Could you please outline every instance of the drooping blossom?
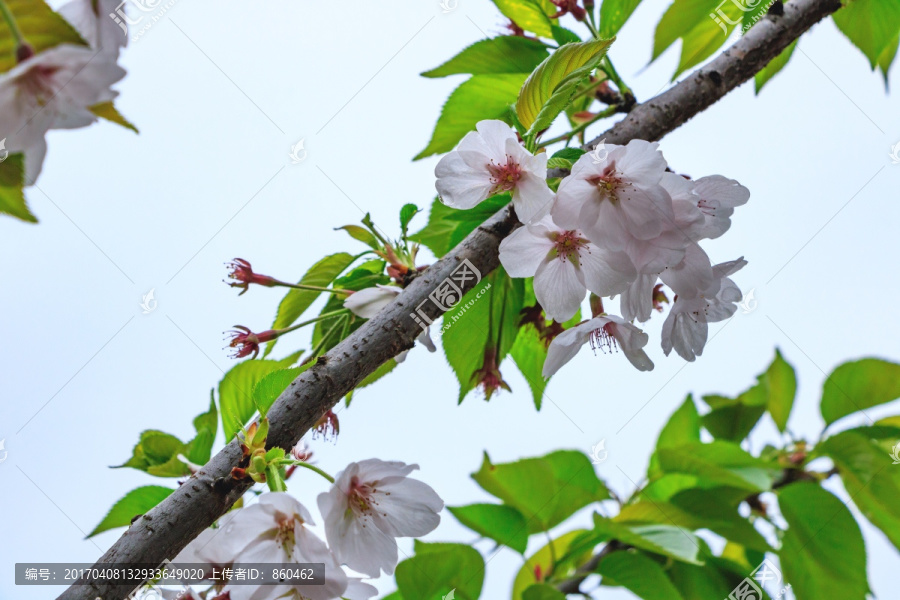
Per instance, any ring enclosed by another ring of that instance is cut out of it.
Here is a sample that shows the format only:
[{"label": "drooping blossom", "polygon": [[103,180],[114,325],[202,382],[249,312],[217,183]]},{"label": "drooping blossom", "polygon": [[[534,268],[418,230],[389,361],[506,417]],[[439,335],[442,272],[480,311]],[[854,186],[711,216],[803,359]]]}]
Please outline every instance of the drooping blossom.
[{"label": "drooping blossom", "polygon": [[315,524],[308,510],[296,499],[284,492],[270,492],[262,495],[257,503],[237,510],[213,542],[221,546],[219,551],[234,557],[233,562],[278,564],[287,566],[299,563],[325,563],[325,585],[307,585],[295,587],[288,585],[227,585],[225,591],[230,592],[230,600],[272,600],[285,597],[302,598],[306,600],[333,600],[342,596],[348,585],[348,578],[325,543],[305,526]]},{"label": "drooping blossom", "polygon": [[239,288],[242,290],[238,295],[243,295],[248,290],[250,285],[254,284],[266,287],[272,287],[280,284],[281,282],[269,276],[258,274],[254,272],[250,263],[242,258],[235,258],[232,262],[227,264],[230,269],[228,276],[232,281],[228,282],[228,286]]},{"label": "drooping blossom", "polygon": [[708,338],[708,323],[726,320],[734,314],[737,308],[736,303],[741,300],[742,294],[738,286],[728,277],[747,264],[743,258],[712,266],[712,279],[709,285],[693,294],[677,295],[662,328],[662,348],[667,356],[673,348],[685,360],[692,361],[701,355]]},{"label": "drooping blossom", "polygon": [[698,197],[697,205],[704,218],[704,222],[698,231],[703,238],[715,239],[725,233],[731,226],[730,218],[734,212],[735,207],[746,204],[750,196],[749,190],[736,181],[720,175],[713,175],[697,179],[694,183],[694,190]]},{"label": "drooping blossom", "polygon": [[552,211],[554,221],[563,228],[582,230],[595,245],[614,251],[625,251],[630,240],[650,240],[659,236],[674,220],[674,215],[671,197],[659,182],[667,166],[657,144],[634,139],[625,146],[606,144],[607,156],[598,162],[589,152],[578,159],[572,168],[571,175],[560,184]]},{"label": "drooping blossom", "polygon": [[535,296],[549,318],[563,323],[575,315],[588,290],[599,296],[610,296],[624,291],[636,275],[634,267],[628,257],[623,252],[612,252],[601,248],[590,242],[579,229],[570,230],[557,226],[548,214],[538,221],[516,230],[500,243],[499,258],[507,273],[513,277],[534,277]]},{"label": "drooping blossom", "polygon": [[116,96],[110,87],[125,76],[125,71],[116,64],[114,59],[84,47],[63,44],[30,56],[0,76],[0,130],[6,138],[6,148],[11,153],[24,152],[27,183],[32,184],[39,175],[47,149],[45,135],[49,129],[71,129],[87,126],[98,119],[88,108]]},{"label": "drooping blossom", "polygon": [[119,23],[125,24],[125,20],[119,19],[118,23],[112,17],[123,4],[120,0],[72,0],[59,8],[58,13],[66,19],[92,48],[97,51],[117,56],[121,47],[126,46],[128,40],[127,33]]},{"label": "drooping blossom", "polygon": [[440,521],[439,513],[444,503],[431,487],[407,475],[419,467],[399,462],[370,459],[348,465],[337,477],[332,489],[318,496],[318,505],[323,518],[328,543],[338,560],[357,572],[378,578],[381,570],[391,575],[398,561],[397,537],[422,536],[436,528]]},{"label": "drooping blossom", "polygon": [[475,132],[469,132],[460,142],[456,149],[442,158],[435,168],[436,188],[442,201],[449,206],[462,209],[471,209],[492,195],[510,191],[517,216],[521,222],[528,223],[549,210],[553,195],[546,182],[547,166],[547,157],[545,153],[533,156],[519,143],[515,131],[502,121],[488,120],[477,123]]},{"label": "drooping blossom", "polygon": [[654,365],[642,348],[649,342],[649,336],[635,326],[614,315],[602,315],[594,318],[568,329],[556,337],[549,346],[543,369],[543,375],[546,379],[554,374],[575,356],[584,344],[589,343],[594,352],[598,349],[605,353],[611,353],[620,349],[633,366],[642,371],[652,370]]},{"label": "drooping blossom", "polygon": [[326,440],[332,438],[336,439],[340,431],[340,423],[337,415],[332,409],[328,409],[312,427],[312,436],[315,440],[320,434]]},{"label": "drooping blossom", "polygon": [[[400,287],[379,284],[375,286],[352,293],[344,302],[343,306],[358,316],[369,320],[393,301],[402,291]],[[426,347],[432,353],[436,351],[436,347],[430,336],[430,328],[425,328],[416,340]],[[406,358],[409,351],[405,349],[394,358],[398,363],[402,363]]]}]

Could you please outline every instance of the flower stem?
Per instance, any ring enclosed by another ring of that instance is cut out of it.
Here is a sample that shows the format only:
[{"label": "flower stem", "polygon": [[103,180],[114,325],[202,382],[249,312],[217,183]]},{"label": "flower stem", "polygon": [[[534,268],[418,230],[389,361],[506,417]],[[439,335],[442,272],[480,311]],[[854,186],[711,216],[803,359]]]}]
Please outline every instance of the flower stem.
[{"label": "flower stem", "polygon": [[633,92],[630,88],[621,78],[615,69],[607,54],[600,63],[600,67],[616,85],[622,96],[634,96]]},{"label": "flower stem", "polygon": [[594,123],[600,120],[611,116],[617,112],[617,106],[611,106],[602,111],[588,121],[577,126],[567,133],[541,142],[540,147],[545,147],[561,141],[567,141]]},{"label": "flower stem", "polygon": [[291,332],[307,325],[350,312],[346,309],[340,309],[338,310],[324,313],[315,318],[299,323],[281,330],[280,329],[279,335]]},{"label": "flower stem", "polygon": [[278,281],[277,285],[296,289],[316,291],[337,294],[343,294],[350,295],[352,292],[348,290],[333,288],[329,288],[304,284],[294,284]]},{"label": "flower stem", "polygon": [[0,0],[0,13],[2,13],[4,19],[8,25],[11,32],[16,41],[16,46],[22,46],[26,44],[25,39],[18,25],[16,20],[5,1],[6,0]]},{"label": "flower stem", "polygon": [[591,34],[595,40],[601,40],[599,33],[596,28],[592,22],[593,18],[589,20],[583,21],[589,30]]},{"label": "flower stem", "polygon": [[308,469],[320,475],[329,481],[329,482],[334,483],[335,479],[325,471],[313,465],[303,461],[298,461],[288,459],[279,462],[284,465],[287,465],[303,467]]}]

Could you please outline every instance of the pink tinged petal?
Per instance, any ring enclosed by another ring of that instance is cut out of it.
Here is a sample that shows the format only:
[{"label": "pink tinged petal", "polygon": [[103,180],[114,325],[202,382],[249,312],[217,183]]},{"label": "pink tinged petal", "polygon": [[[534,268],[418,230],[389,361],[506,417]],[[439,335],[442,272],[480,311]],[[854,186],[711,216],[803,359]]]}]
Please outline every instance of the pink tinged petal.
[{"label": "pink tinged petal", "polygon": [[420,481],[404,477],[383,479],[379,484],[373,500],[375,507],[373,518],[376,525],[385,533],[394,537],[420,537],[434,530],[440,524],[440,517],[437,513],[443,509],[444,503],[431,487]]},{"label": "pink tinged petal", "polygon": [[344,301],[343,306],[348,309],[356,315],[363,318],[369,319],[373,317],[385,307],[391,303],[401,291],[401,289],[393,286],[378,286],[363,289],[352,294]]},{"label": "pink tinged petal", "polygon": [[612,331],[615,338],[629,362],[640,371],[651,371],[655,366],[643,349],[649,341],[649,336],[632,324],[626,322],[622,319],[612,315],[608,317],[613,323]]},{"label": "pink tinged petal", "polygon": [[305,522],[314,524],[311,514],[296,498],[285,492],[272,492],[261,495],[259,500],[258,505],[266,509],[273,510],[289,517],[298,517]]},{"label": "pink tinged petal", "polygon": [[414,471],[419,469],[418,464],[407,464],[401,461],[386,461],[374,458],[352,463],[357,469],[355,474],[361,481],[370,482],[374,482],[389,477],[403,477],[407,476]]},{"label": "pink tinged petal", "polygon": [[691,315],[683,313],[676,315],[672,336],[672,342],[677,353],[683,358],[688,361],[694,361],[696,357],[701,355],[707,340],[708,334],[708,326],[706,322],[693,319]]},{"label": "pink tinged petal", "polygon": [[485,120],[476,123],[476,129],[494,158],[504,157],[508,151],[508,141],[511,140],[518,146],[517,138],[515,133],[509,125],[502,121],[496,120]]},{"label": "pink tinged petal", "polygon": [[699,198],[698,206],[705,219],[704,223],[701,228],[704,237],[712,239],[719,237],[729,229],[731,225],[730,218],[734,211],[734,207],[745,204],[749,198],[749,190],[737,182],[718,175],[697,179],[696,188]]},{"label": "pink tinged petal", "polygon": [[548,378],[552,376],[564,365],[574,358],[587,340],[589,335],[589,331],[582,331],[579,326],[567,330],[555,337],[549,346],[542,373],[544,378]]},{"label": "pink tinged petal", "polygon": [[489,174],[486,169],[482,171],[475,170],[467,166],[458,153],[452,152],[440,160],[434,172],[437,178],[435,187],[443,203],[454,208],[469,209],[477,205],[489,196],[492,185]]},{"label": "pink tinged petal", "polygon": [[538,269],[535,275],[533,284],[536,298],[543,308],[548,318],[562,323],[573,317],[578,310],[586,294],[585,280],[580,268],[569,259],[557,256],[545,260]]},{"label": "pink tinged petal", "polygon": [[661,186],[655,185],[644,187],[635,187],[626,187],[617,191],[618,201],[615,206],[621,211],[624,224],[629,234],[640,240],[647,240],[659,236],[665,229],[672,228],[676,222],[671,198]]},{"label": "pink tinged petal", "polygon": [[581,268],[587,289],[601,297],[609,297],[622,293],[637,276],[635,268],[626,254],[606,251],[589,242],[580,252],[581,262]]},{"label": "pink tinged petal", "polygon": [[730,276],[738,271],[748,264],[742,257],[735,260],[717,264],[713,268],[714,276],[717,278],[722,278]]},{"label": "pink tinged petal", "polygon": [[347,600],[368,600],[378,595],[378,590],[373,586],[365,582],[359,578],[349,578],[347,588],[344,594]]},{"label": "pink tinged petal", "polygon": [[653,307],[652,301],[653,293],[653,288],[657,280],[657,274],[643,274],[638,274],[626,291],[621,295],[620,308],[624,319],[629,321],[636,319],[641,322],[649,320]]},{"label": "pink tinged petal", "polygon": [[679,296],[693,297],[708,289],[715,281],[710,260],[705,251],[698,244],[692,244],[686,248],[684,258],[678,265],[667,269],[660,274],[660,279],[674,291]]},{"label": "pink tinged petal", "polygon": [[625,152],[615,158],[617,169],[624,174],[633,182],[639,185],[654,185],[659,182],[667,167],[666,160],[658,149],[658,143],[641,140],[632,140],[625,147]]},{"label": "pink tinged petal", "polygon": [[533,277],[542,263],[554,247],[554,243],[550,239],[544,228],[537,228],[526,226],[518,229],[501,241],[499,248],[499,259],[504,268],[511,277]]},{"label": "pink tinged petal", "polygon": [[[559,227],[570,230],[583,228],[587,225],[593,224],[596,220],[596,209],[594,221],[582,217],[582,213],[586,204],[594,204],[598,202],[598,196],[594,187],[583,180],[572,180],[572,175],[564,180],[560,186],[551,210],[553,220]],[[566,185],[571,179],[572,183]]]},{"label": "pink tinged petal", "polygon": [[512,197],[518,219],[523,223],[528,223],[540,219],[551,211],[554,196],[544,178],[529,172],[525,171],[520,177],[512,193]]}]

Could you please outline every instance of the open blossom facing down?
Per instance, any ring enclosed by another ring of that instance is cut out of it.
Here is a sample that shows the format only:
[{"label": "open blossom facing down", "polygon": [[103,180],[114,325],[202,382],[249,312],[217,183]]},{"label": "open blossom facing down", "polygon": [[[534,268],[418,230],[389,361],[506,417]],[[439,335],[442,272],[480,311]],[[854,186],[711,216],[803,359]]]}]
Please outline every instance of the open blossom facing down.
[{"label": "open blossom facing down", "polygon": [[599,349],[606,354],[620,349],[625,356],[638,370],[645,371],[653,370],[654,365],[642,348],[649,342],[649,336],[633,325],[614,315],[603,315],[584,322],[568,329],[554,338],[549,347],[543,370],[543,377],[549,378],[574,357],[585,343],[590,343],[591,348],[595,350]]},{"label": "open blossom facing down", "polygon": [[348,578],[324,542],[306,528],[305,524],[314,524],[309,511],[293,497],[283,492],[272,492],[261,495],[258,503],[237,510],[220,532],[211,543],[220,545],[219,551],[234,557],[233,562],[282,564],[288,566],[299,563],[325,563],[325,585],[305,586],[301,587],[266,585],[262,586],[230,585],[225,588],[232,600],[272,600],[283,597],[308,600],[332,600],[341,597],[348,587]]},{"label": "open blossom facing down", "polygon": [[496,120],[480,121],[476,126],[477,131],[468,133],[460,142],[457,148],[442,158],[435,168],[436,188],[441,199],[448,206],[464,209],[472,208],[491,196],[504,192],[511,192],[516,214],[521,222],[528,223],[548,210],[552,199],[552,193],[546,184],[547,158],[545,152],[535,156],[529,153],[519,142],[515,132],[506,123]]},{"label": "open blossom facing down", "polygon": [[26,176],[29,183],[34,182],[40,172],[47,147],[44,137],[50,128],[67,129],[83,127],[96,121],[97,117],[90,112],[89,107],[114,98],[116,94],[109,88],[124,77],[125,71],[115,64],[115,60],[84,47],[62,44],[31,56],[0,76],[0,130],[7,139],[6,148],[10,153],[25,152]]},{"label": "open blossom facing down", "polygon": [[370,459],[348,465],[337,477],[332,489],[318,496],[318,505],[323,516],[327,541],[338,560],[357,572],[378,578],[381,570],[391,575],[398,561],[397,537],[419,537],[435,529],[440,521],[439,513],[444,503],[431,487],[420,481],[408,478],[408,474],[419,467],[399,462]]},{"label": "open blossom facing down", "polygon": [[610,296],[625,290],[630,280],[635,277],[634,267],[626,255],[603,250],[587,240],[580,230],[566,230],[557,226],[549,214],[538,221],[518,229],[500,243],[499,259],[510,277],[534,277],[534,294],[548,317],[559,322],[567,321],[575,315],[588,290],[599,296]]},{"label": "open blossom facing down", "polygon": [[[376,286],[364,289],[353,293],[345,300],[343,306],[358,316],[367,319],[373,318],[379,312],[393,301],[402,291],[400,287],[377,284]],[[417,338],[417,341],[426,347],[432,353],[436,351],[436,347],[430,336],[430,331],[427,327]],[[410,351],[404,350],[394,358],[398,362],[403,362]]]},{"label": "open blossom facing down", "polygon": [[663,325],[662,334],[662,348],[667,356],[673,348],[681,357],[689,361],[694,361],[696,357],[701,355],[708,338],[708,323],[726,320],[734,314],[742,297],[741,289],[728,277],[748,264],[743,258],[712,266],[712,276],[709,284],[695,293],[684,295],[678,295]]}]

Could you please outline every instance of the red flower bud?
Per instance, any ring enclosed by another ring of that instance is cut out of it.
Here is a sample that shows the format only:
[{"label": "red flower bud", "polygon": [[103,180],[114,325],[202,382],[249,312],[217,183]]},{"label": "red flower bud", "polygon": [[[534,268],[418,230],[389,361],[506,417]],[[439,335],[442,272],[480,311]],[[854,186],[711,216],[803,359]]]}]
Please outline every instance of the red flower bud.
[{"label": "red flower bud", "polygon": [[229,346],[236,349],[231,357],[236,359],[245,357],[252,354],[255,359],[259,352],[259,345],[277,338],[281,332],[277,330],[267,330],[258,334],[243,326],[236,325],[234,330],[226,333],[232,336]]}]

